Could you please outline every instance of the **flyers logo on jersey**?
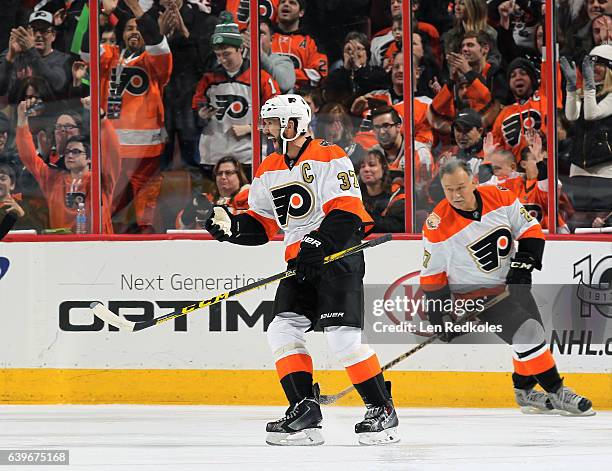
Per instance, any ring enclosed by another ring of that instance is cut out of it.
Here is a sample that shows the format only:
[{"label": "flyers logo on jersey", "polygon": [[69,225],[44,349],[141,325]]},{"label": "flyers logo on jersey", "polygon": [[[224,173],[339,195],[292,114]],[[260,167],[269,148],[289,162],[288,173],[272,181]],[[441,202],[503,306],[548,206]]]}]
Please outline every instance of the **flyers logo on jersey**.
[{"label": "flyers logo on jersey", "polygon": [[507,144],[511,146],[515,146],[519,144],[522,132],[531,129],[539,130],[542,125],[542,116],[537,110],[530,109],[511,115],[502,122],[502,131]]},{"label": "flyers logo on jersey", "polygon": [[137,96],[145,94],[149,88],[150,80],[148,74],[144,69],[137,67],[123,67],[119,81],[117,81],[117,70],[115,67],[111,73],[111,90],[113,94],[122,95],[126,91],[131,94]]},{"label": "flyers logo on jersey", "polygon": [[277,53],[279,54],[290,58],[292,62],[295,69],[301,69],[302,67],[301,61],[299,57],[293,54],[289,53]]},{"label": "flyers logo on jersey", "polygon": [[271,190],[277,216],[279,222],[282,227],[286,227],[287,223],[290,218],[299,219],[306,217],[310,213],[314,206],[314,197],[309,189],[304,185],[297,183],[292,183],[287,185],[275,188]]},{"label": "flyers logo on jersey", "polygon": [[230,118],[237,119],[243,118],[247,113],[249,108],[249,104],[246,98],[241,96],[226,94],[224,95],[216,95],[216,104],[217,108],[216,115],[217,120],[222,120],[226,113]]},{"label": "flyers logo on jersey", "polygon": [[470,253],[475,260],[479,268],[483,271],[487,273],[491,272],[501,267],[501,260],[507,257],[510,253],[512,246],[512,232],[506,227],[500,227],[487,234],[475,242],[468,246]]},{"label": "flyers logo on jersey", "polygon": [[[250,0],[241,0],[237,12],[237,21],[244,23],[248,23],[249,19],[249,6]],[[269,0],[259,0],[259,12],[260,16],[265,18],[272,19],[274,8],[272,2]]]}]

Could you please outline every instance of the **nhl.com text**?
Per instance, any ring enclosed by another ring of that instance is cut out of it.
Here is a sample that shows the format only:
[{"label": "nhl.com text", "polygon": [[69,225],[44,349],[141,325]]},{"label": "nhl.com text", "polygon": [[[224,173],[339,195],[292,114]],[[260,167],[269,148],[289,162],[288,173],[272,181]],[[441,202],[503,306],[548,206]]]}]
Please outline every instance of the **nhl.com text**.
[{"label": "nhl.com text", "polygon": [[372,303],[372,315],[380,318],[391,313],[403,313],[407,320],[399,322],[389,322],[389,320],[378,320],[371,323],[375,333],[423,333],[434,334],[446,332],[463,333],[498,333],[502,332],[502,326],[485,322],[476,324],[470,322],[466,323],[447,321],[440,325],[434,325],[422,320],[427,312],[437,311],[456,318],[485,311],[485,299],[480,298],[472,299],[430,299],[423,297],[396,296],[390,299],[375,299]]}]

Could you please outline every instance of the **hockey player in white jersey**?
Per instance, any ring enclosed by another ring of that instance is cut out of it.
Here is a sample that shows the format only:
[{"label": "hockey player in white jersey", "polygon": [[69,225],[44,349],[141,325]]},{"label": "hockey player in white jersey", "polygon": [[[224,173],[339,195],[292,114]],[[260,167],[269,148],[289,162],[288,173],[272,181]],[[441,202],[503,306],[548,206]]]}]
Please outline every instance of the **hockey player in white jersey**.
[{"label": "hockey player in white jersey", "polygon": [[367,407],[365,419],[354,426],[359,442],[368,445],[390,443],[400,440],[397,431],[398,419],[390,395],[390,383],[385,382],[377,356],[370,346],[361,343],[364,307],[363,292],[364,260],[362,252],[327,265],[322,264],[325,256],[360,243],[364,233],[364,227],[372,222],[363,205],[356,175],[350,160],[339,146],[306,137],[311,116],[309,106],[301,96],[288,94],[271,98],[261,107],[263,133],[274,141],[277,151],[266,157],[257,170],[249,195],[249,211],[236,217],[221,207],[216,207],[205,226],[215,239],[242,245],[264,245],[282,228],[285,234],[285,258],[289,268],[295,268],[296,276],[281,281],[274,302],[274,318],[267,330],[268,342],[274,354],[281,385],[290,404],[284,418],[267,424],[267,443],[275,445],[318,445],[324,442],[321,432],[322,419],[317,385],[313,385],[312,360],[306,347],[305,333],[313,329],[317,322],[323,328],[330,348],[341,362]]},{"label": "hockey player in white jersey", "polygon": [[[424,256],[420,282],[429,299],[441,299],[443,303],[427,303],[439,307],[428,312],[430,323],[442,326],[450,320],[448,314],[439,308],[451,295],[457,298],[484,298],[500,294],[508,286],[511,295],[481,314],[478,319],[503,327],[498,336],[512,347],[514,371],[512,377],[516,401],[524,413],[558,413],[566,415],[595,415],[590,400],[575,393],[564,385],[545,339],[545,333],[540,313],[530,290],[532,269],[540,269],[545,241],[540,225],[520,203],[513,192],[497,186],[476,186],[469,165],[458,159],[451,159],[440,168],[440,175],[445,197],[434,209],[424,224],[423,231]],[[447,329],[443,334],[443,340],[450,342],[455,334]],[[534,389],[537,383],[543,388],[544,393]],[[518,252],[514,248],[514,240],[518,240]]]}]

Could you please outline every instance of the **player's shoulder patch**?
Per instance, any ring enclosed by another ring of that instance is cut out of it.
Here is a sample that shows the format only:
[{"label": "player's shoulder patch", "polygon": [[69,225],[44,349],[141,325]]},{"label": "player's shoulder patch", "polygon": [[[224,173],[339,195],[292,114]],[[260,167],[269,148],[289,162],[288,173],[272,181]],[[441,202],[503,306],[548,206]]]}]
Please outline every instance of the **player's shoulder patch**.
[{"label": "player's shoulder patch", "polygon": [[426,227],[430,230],[437,230],[441,222],[441,218],[435,212],[431,212],[433,213],[430,213],[425,222]]}]

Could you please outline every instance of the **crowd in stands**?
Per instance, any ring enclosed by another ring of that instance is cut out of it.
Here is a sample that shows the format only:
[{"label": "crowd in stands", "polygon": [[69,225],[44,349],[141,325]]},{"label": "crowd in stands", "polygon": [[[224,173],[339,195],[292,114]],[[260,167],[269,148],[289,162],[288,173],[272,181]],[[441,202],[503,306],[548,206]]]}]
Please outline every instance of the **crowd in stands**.
[{"label": "crowd in stands", "polygon": [[[402,0],[259,0],[260,102],[281,93],[296,93],[305,98],[313,114],[309,136],[342,146],[353,163],[366,207],[374,219],[376,232],[404,232],[406,205],[414,205],[415,233],[443,194],[437,168],[452,155],[466,161],[481,185],[495,184],[515,193],[531,214],[548,229],[548,149],[556,148],[558,232],[568,233],[579,227],[612,227],[612,97],[612,0],[556,0],[556,31],[561,57],[556,66],[556,136],[548,136],[548,89],[545,78],[545,0],[411,0],[411,39],[403,32]],[[0,12],[0,235],[8,226],[50,233],[75,232],[78,203],[84,203],[91,224],[91,209],[100,204],[103,233],[157,233],[172,229],[198,229],[211,204],[226,204],[235,212],[246,210],[255,154],[264,157],[275,149],[265,139],[260,150],[252,147],[252,135],[260,130],[252,120],[249,0],[99,0],[99,45],[90,49],[88,2],[84,0],[7,0]],[[412,116],[405,115],[404,82],[406,75],[404,49],[409,39],[412,47]],[[100,203],[92,199],[91,148],[100,145]],[[100,115],[100,143],[90,143],[89,114]],[[90,109],[92,80],[98,80],[100,111]],[[405,188],[405,166],[413,165],[413,187]],[[99,77],[90,76],[90,61],[99,59]]]}]

